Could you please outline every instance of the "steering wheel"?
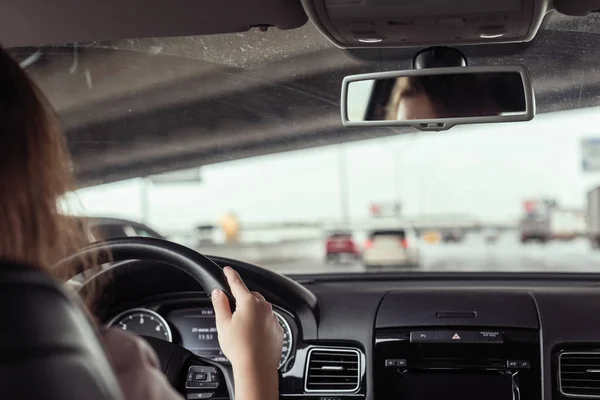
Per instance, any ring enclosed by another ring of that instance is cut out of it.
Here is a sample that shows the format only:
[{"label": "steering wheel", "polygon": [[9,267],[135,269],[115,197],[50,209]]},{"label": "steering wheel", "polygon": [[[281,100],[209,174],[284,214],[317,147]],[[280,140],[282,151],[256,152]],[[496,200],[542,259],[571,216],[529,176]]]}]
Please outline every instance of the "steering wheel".
[{"label": "steering wheel", "polygon": [[[77,253],[61,261],[56,267],[76,264],[79,259],[93,257],[100,263],[114,262],[112,267],[100,272],[95,276],[112,271],[125,264],[117,262],[131,260],[148,260],[157,261],[179,269],[186,273],[192,278],[210,295],[214,289],[222,290],[230,299],[230,304],[234,305],[232,296],[221,267],[208,258],[189,248],[161,239],[138,237],[127,237],[98,242],[84,248]],[[201,357],[176,344],[154,338],[144,337],[157,353],[163,371],[172,385],[185,395],[189,399],[216,399],[227,397],[233,400],[233,373],[230,365]],[[79,291],[84,291],[93,277],[83,284]]]}]

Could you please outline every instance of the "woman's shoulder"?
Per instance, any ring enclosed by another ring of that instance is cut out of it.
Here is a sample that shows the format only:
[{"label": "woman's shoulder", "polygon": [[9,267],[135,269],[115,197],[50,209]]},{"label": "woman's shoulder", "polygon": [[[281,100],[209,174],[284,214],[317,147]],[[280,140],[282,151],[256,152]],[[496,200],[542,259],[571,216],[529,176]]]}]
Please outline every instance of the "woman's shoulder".
[{"label": "woman's shoulder", "polygon": [[130,333],[119,328],[110,328],[103,331],[102,335],[106,349],[115,369],[119,367],[126,367],[133,363],[142,364],[148,364],[155,368],[159,368],[158,358],[152,348],[145,340],[138,336]]},{"label": "woman's shoulder", "polygon": [[132,364],[143,365],[148,365],[158,369],[159,365],[158,359],[154,351],[148,343],[138,336],[125,331],[119,328],[110,328],[102,331],[102,335],[109,357],[113,363],[113,367],[116,371],[120,368],[130,368]]},{"label": "woman's shoulder", "polygon": [[180,395],[173,389],[160,368],[160,364],[154,351],[146,341],[137,336],[118,328],[111,328],[101,331],[107,352],[126,400],[170,400],[181,399]]}]

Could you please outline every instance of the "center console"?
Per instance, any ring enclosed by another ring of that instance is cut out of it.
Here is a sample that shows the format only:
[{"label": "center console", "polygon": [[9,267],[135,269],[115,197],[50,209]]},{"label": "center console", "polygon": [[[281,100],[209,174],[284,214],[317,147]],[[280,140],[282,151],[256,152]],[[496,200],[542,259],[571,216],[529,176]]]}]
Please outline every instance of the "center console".
[{"label": "center console", "polygon": [[[475,296],[457,291],[440,291],[434,295],[420,292],[389,294],[381,304],[377,319],[375,337],[375,398],[379,400],[542,400],[540,337],[536,307],[527,293],[520,293],[498,300],[497,294],[485,292]],[[409,315],[403,312],[408,308],[403,304],[411,304]]]},{"label": "center console", "polygon": [[525,330],[467,329],[460,327],[437,329],[391,329],[377,331],[375,350],[376,354],[375,377],[376,398],[380,400],[427,400],[431,399],[462,400],[541,400],[540,349],[538,332]]}]

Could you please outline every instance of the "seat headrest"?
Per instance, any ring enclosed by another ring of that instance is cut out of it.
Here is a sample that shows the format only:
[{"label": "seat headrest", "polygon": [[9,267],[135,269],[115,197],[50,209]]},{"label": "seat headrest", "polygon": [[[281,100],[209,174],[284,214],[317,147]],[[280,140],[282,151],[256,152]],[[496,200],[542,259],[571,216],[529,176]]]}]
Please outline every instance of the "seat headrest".
[{"label": "seat headrest", "polygon": [[61,285],[41,270],[0,261],[0,399],[30,399],[37,398],[71,400],[114,400],[122,398],[119,386],[96,330],[80,306],[70,298]]}]

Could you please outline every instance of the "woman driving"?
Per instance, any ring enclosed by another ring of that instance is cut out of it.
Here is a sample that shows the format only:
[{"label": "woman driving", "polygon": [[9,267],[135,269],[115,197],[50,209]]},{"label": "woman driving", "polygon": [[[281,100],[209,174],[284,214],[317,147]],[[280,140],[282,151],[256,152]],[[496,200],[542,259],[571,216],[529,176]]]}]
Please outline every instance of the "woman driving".
[{"label": "woman driving", "polygon": [[[0,180],[4,188],[0,201],[0,258],[30,268],[42,269],[62,282],[72,275],[72,271],[53,269],[53,265],[88,244],[88,237],[79,221],[62,215],[59,205],[60,199],[75,189],[71,161],[58,117],[41,91],[5,50],[0,47]],[[236,302],[236,310],[231,312],[229,300],[223,292],[216,290],[211,295],[215,311],[219,342],[224,354],[231,362],[234,374],[236,396],[245,400],[275,400],[278,396],[278,365],[282,346],[283,332],[268,302],[258,293],[249,291],[237,273],[232,268],[225,268],[225,274]],[[167,400],[180,398],[159,369],[157,358],[150,346],[141,339],[117,328],[102,330],[106,350],[121,387],[124,398],[130,400]],[[80,260],[88,268],[94,266],[94,259]],[[98,292],[90,291],[89,305],[98,296]]]}]

